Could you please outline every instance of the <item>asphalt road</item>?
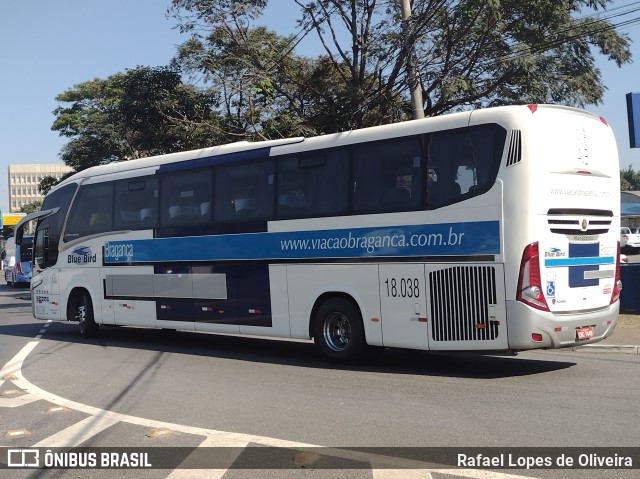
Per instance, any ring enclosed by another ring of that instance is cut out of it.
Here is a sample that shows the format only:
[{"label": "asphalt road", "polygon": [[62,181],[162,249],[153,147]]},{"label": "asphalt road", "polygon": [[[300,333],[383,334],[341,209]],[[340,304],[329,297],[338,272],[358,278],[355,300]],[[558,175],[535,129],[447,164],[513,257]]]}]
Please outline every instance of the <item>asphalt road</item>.
[{"label": "asphalt road", "polygon": [[[375,453],[399,454],[400,447],[451,447],[456,452],[473,452],[472,448],[547,447],[560,451],[569,448],[611,447],[614,454],[639,445],[640,355],[541,351],[507,357],[391,351],[358,366],[336,367],[322,361],[311,343],[124,328],[103,328],[99,339],[82,340],[75,324],[37,322],[31,316],[26,290],[14,290],[0,285],[0,366],[4,365],[0,383],[0,447],[94,446],[171,447],[236,446],[239,451],[247,445],[272,446],[285,451],[284,457],[258,469],[225,469],[237,459],[235,455],[216,473],[196,474],[158,469],[135,472],[138,477],[297,477],[314,473],[322,477],[411,477],[415,470],[386,471],[348,467],[361,456],[333,455],[323,448],[302,456],[288,450],[306,445],[336,448],[376,448]],[[603,477],[600,470],[503,470],[493,476],[484,476],[486,470],[444,471],[435,466],[428,477]],[[122,477],[122,471],[55,470],[38,473],[0,469],[0,477]],[[634,470],[608,470],[606,478],[637,478],[639,463]],[[328,455],[334,463],[341,470],[321,468]]]}]

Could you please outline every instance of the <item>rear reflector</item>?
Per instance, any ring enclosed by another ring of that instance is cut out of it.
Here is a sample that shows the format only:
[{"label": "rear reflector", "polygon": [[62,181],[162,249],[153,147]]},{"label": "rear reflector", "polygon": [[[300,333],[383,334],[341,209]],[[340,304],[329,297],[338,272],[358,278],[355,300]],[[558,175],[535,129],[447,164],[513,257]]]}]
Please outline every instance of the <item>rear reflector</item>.
[{"label": "rear reflector", "polygon": [[543,341],[542,340],[542,335],[538,333],[532,333],[531,337],[532,339],[532,341],[539,342]]}]

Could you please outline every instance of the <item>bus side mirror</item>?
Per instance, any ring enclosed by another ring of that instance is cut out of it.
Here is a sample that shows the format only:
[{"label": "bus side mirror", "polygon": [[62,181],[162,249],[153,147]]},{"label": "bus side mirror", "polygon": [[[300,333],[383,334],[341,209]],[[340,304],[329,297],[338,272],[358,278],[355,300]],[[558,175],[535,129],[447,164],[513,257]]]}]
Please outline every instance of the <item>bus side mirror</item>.
[{"label": "bus side mirror", "polygon": [[4,249],[0,254],[0,259],[4,260],[6,257],[6,252]]}]

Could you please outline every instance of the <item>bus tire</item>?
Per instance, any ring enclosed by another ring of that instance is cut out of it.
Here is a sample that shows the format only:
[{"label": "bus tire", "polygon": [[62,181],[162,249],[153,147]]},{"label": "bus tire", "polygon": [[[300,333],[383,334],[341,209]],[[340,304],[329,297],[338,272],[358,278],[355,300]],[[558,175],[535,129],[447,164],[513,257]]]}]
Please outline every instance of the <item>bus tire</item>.
[{"label": "bus tire", "polygon": [[74,321],[78,321],[80,329],[80,335],[84,338],[91,338],[96,336],[98,332],[98,324],[95,323],[92,302],[88,292],[83,292],[76,296],[76,298],[72,305],[71,314]]},{"label": "bus tire", "polygon": [[365,348],[366,344],[361,313],[353,303],[344,298],[334,297],[324,302],[317,310],[314,317],[313,330],[314,342],[324,356],[333,362],[352,362],[359,358]]}]

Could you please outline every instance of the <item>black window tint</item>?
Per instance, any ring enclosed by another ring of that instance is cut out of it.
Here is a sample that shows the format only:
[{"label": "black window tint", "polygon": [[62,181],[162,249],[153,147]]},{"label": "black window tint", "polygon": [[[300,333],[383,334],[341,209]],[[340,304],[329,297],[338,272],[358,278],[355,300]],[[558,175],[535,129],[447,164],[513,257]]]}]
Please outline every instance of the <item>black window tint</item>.
[{"label": "black window tint", "polygon": [[412,137],[399,139],[357,147],[354,152],[354,190],[353,206],[356,211],[405,211],[415,209],[420,206],[421,189],[420,185],[424,183],[421,179],[421,150],[419,138]]},{"label": "black window tint", "polygon": [[274,165],[272,161],[228,166],[218,168],[215,177],[215,219],[219,221],[228,221],[238,219],[265,219],[271,217],[273,213],[274,177]]},{"label": "black window tint", "polygon": [[428,159],[428,169],[429,173],[427,186],[429,207],[434,208],[454,203],[487,191],[494,183],[503,149],[505,138],[505,130],[494,125],[483,125],[464,129],[434,133],[429,136]]},{"label": "black window tint", "polygon": [[326,156],[301,157],[293,157],[282,160],[278,166],[278,217],[317,216],[322,215],[337,214],[345,211],[348,203],[348,154],[343,151],[328,152]]},{"label": "black window tint", "polygon": [[70,205],[77,188],[77,184],[70,184],[53,192],[46,196],[43,202],[41,209],[42,211],[58,207],[60,211],[43,219],[42,223],[47,225],[50,229],[49,234],[53,237],[59,237],[62,232],[63,225]]},{"label": "black window tint", "polygon": [[77,188],[77,184],[69,184],[47,195],[44,200],[42,207],[42,211],[58,207],[58,212],[39,221],[36,230],[36,237],[39,241],[35,245],[36,253],[36,264],[42,268],[46,268],[56,263],[58,256],[58,249],[63,226],[72,200]]},{"label": "black window tint", "polygon": [[[435,207],[453,203],[462,195],[462,187],[458,181],[458,175],[459,165],[466,164],[473,166],[473,156],[469,143],[468,130],[458,130],[433,133],[430,137],[428,152],[428,163],[429,175],[427,188],[428,192],[428,203],[430,207]],[[475,185],[464,185],[467,190]]]},{"label": "black window tint", "polygon": [[156,226],[158,222],[158,211],[159,207],[158,186],[159,184],[158,177],[152,176],[125,180],[117,182],[115,186],[115,206],[114,229],[141,229],[152,228]]},{"label": "black window tint", "polygon": [[[21,244],[17,245],[16,250],[16,262],[21,261],[19,262],[31,261],[33,253],[33,237],[29,236],[23,236]],[[19,246],[19,254],[18,251],[18,246]]]},{"label": "black window tint", "polygon": [[65,241],[72,241],[78,238],[113,230],[113,182],[81,186],[71,208],[68,224],[64,236]]},{"label": "black window tint", "polygon": [[496,125],[483,125],[481,126],[471,127],[469,133],[474,162],[477,172],[477,187],[479,190],[486,191],[494,184],[497,174],[504,149],[506,138],[506,130]]},{"label": "black window tint", "polygon": [[57,252],[56,254],[56,258],[52,261],[50,257],[53,251],[49,251],[49,227],[39,227],[36,231],[34,250],[34,263],[41,268],[46,268],[54,264],[57,258]]},{"label": "black window tint", "polygon": [[165,226],[173,226],[208,223],[211,218],[212,174],[210,170],[193,170],[185,172],[168,174],[161,179],[161,224]]}]

